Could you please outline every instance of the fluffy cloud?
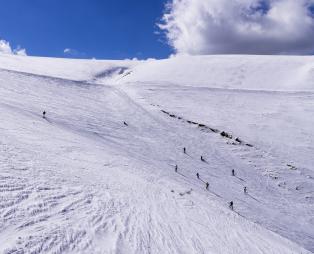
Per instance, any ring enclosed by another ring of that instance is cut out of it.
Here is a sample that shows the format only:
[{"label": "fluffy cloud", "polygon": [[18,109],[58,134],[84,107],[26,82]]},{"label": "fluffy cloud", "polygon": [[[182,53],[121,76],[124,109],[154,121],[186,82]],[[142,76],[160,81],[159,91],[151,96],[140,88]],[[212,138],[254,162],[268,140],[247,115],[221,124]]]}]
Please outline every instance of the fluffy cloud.
[{"label": "fluffy cloud", "polygon": [[78,58],[82,58],[86,57],[86,54],[83,52],[81,52],[75,49],[69,48],[65,48],[63,52],[64,54],[65,55],[71,57]]},{"label": "fluffy cloud", "polygon": [[0,53],[11,54],[26,56],[27,54],[26,55],[26,50],[22,48],[19,45],[16,49],[12,49],[9,42],[8,42],[4,40],[0,40]]},{"label": "fluffy cloud", "polygon": [[69,48],[65,48],[67,49],[64,49],[64,53],[66,54],[70,54],[73,53],[74,50]]},{"label": "fluffy cloud", "polygon": [[0,53],[11,54],[13,53],[10,45],[9,42],[8,42],[4,40],[0,40]]},{"label": "fluffy cloud", "polygon": [[310,54],[314,53],[314,21],[313,12],[314,0],[173,0],[167,4],[166,12],[163,17],[163,22],[159,25],[161,29],[165,31],[169,44],[174,48],[177,53],[198,54],[236,54],[240,53],[263,54]]},{"label": "fluffy cloud", "polygon": [[27,56],[26,49],[19,47],[13,51],[14,53],[14,54],[22,56]]}]

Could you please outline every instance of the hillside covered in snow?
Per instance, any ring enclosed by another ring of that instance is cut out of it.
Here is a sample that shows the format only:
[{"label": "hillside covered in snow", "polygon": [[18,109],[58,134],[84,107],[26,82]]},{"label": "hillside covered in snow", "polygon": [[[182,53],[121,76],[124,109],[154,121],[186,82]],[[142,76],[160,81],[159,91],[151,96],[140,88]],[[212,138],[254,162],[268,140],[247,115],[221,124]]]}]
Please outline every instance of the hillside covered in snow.
[{"label": "hillside covered in snow", "polygon": [[[223,254],[230,253],[283,253],[313,253],[314,247],[314,57],[280,56],[179,56],[164,60],[124,61],[73,60],[18,56],[0,54],[0,194],[0,253],[201,253]],[[42,111],[46,111],[46,118],[42,117]],[[233,200],[233,210],[228,206]]]}]

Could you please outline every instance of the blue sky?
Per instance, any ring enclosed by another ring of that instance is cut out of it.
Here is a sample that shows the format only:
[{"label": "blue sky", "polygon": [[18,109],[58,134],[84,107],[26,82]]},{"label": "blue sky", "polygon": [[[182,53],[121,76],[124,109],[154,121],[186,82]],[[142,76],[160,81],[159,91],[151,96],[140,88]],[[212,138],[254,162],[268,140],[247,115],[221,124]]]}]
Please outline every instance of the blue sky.
[{"label": "blue sky", "polygon": [[[142,59],[151,58],[166,58],[173,53],[197,55],[216,54],[282,54],[313,55],[314,49],[314,0],[248,0],[244,1],[214,0],[114,0],[0,0],[0,52],[11,51],[16,54],[22,52],[18,46],[26,49],[28,55],[58,57],[113,59],[137,58]],[[164,24],[162,33],[156,25],[164,16]],[[166,2],[173,3],[167,10],[167,15],[163,16]]]},{"label": "blue sky", "polygon": [[[13,47],[21,46],[26,49],[29,55],[60,57],[69,56],[83,58],[114,59],[121,59],[137,57],[141,59],[150,57],[165,58],[171,54],[172,50],[165,42],[165,38],[155,33],[158,29],[156,24],[162,16],[166,0],[138,0],[134,1],[128,0],[0,0],[0,38],[9,41]],[[67,48],[72,49],[71,54],[66,54],[62,51]]]}]

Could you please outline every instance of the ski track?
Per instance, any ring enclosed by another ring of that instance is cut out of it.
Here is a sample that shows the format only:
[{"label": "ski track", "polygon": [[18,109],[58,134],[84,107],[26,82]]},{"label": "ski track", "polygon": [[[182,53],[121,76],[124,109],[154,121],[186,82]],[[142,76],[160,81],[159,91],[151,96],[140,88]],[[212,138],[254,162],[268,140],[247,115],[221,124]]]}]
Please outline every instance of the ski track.
[{"label": "ski track", "polygon": [[[0,141],[0,250],[5,254],[32,253],[189,253],[308,253],[295,244],[270,231],[275,232],[313,251],[314,242],[313,235],[314,222],[313,217],[313,179],[312,172],[302,168],[293,170],[287,168],[286,162],[279,163],[277,157],[261,149],[230,145],[227,140],[214,133],[206,133],[195,127],[163,115],[158,107],[152,107],[150,97],[139,93],[136,88],[103,86],[8,71],[0,70],[0,91],[3,99],[0,104],[2,122],[0,129],[2,133]],[[227,209],[229,200],[235,201],[235,213]],[[43,109],[48,110],[47,119],[42,119],[40,113]],[[236,168],[237,177],[231,177],[231,168]],[[243,186],[248,186],[249,194],[243,195]],[[209,191],[204,191],[207,180],[210,184]],[[174,173],[174,167],[177,163],[180,172]],[[199,161],[202,154],[208,163]],[[127,121],[130,127],[123,127],[123,121]],[[200,173],[201,181],[196,179],[196,172]],[[182,147],[187,147],[187,154],[182,153]],[[296,185],[302,186],[300,191],[295,191]]]}]

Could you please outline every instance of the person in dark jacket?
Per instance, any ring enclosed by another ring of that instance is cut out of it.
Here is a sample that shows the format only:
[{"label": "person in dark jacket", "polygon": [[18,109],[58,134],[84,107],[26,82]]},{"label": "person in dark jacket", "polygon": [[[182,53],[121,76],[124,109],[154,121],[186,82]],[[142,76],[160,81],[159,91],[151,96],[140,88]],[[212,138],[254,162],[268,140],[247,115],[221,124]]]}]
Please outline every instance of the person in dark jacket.
[{"label": "person in dark jacket", "polygon": [[198,172],[196,175],[198,180],[199,178],[200,180],[200,176]]},{"label": "person in dark jacket", "polygon": [[235,176],[235,171],[236,170],[232,169],[232,176]]},{"label": "person in dark jacket", "polygon": [[208,190],[209,186],[209,184],[210,183],[206,182],[206,190]]},{"label": "person in dark jacket", "polygon": [[44,119],[46,116],[46,111],[43,111],[42,116]]},{"label": "person in dark jacket", "polygon": [[232,200],[229,204],[229,207],[232,211],[233,209],[233,202]]}]

